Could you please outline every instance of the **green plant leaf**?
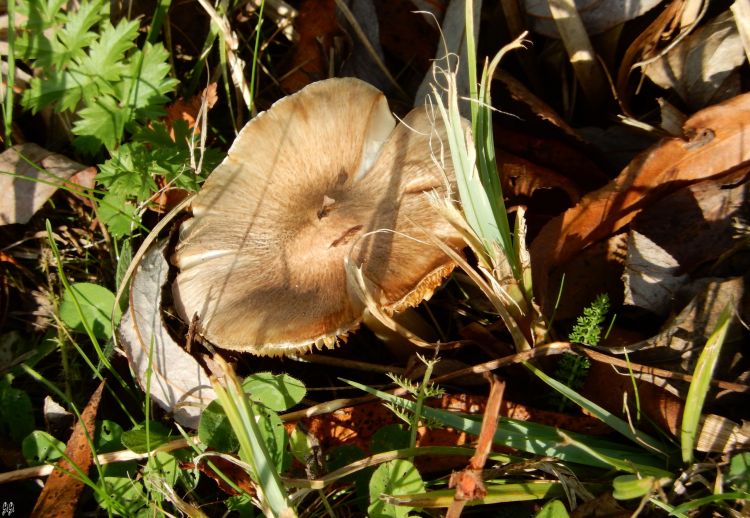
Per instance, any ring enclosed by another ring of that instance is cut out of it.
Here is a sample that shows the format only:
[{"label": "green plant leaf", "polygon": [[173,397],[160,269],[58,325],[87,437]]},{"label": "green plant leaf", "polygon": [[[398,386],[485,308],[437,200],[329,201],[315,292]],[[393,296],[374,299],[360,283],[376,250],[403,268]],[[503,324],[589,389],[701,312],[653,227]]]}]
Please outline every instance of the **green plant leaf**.
[{"label": "green plant leaf", "polygon": [[[61,320],[70,328],[78,332],[86,332],[84,321],[97,338],[107,339],[112,336],[112,325],[111,318],[115,295],[105,287],[90,283],[84,283],[71,284],[69,291],[65,291],[59,310]],[[115,313],[115,324],[119,319],[121,313],[118,309]]]},{"label": "green plant leaf", "polygon": [[168,99],[165,94],[171,93],[179,83],[176,79],[167,77],[170,71],[170,67],[168,63],[169,54],[163,46],[146,43],[142,51],[138,50],[131,56],[124,80],[120,85],[118,95],[123,104],[130,107],[137,118],[142,120],[158,118],[164,114],[163,106]]},{"label": "green plant leaf", "polygon": [[217,400],[213,400],[205,409],[201,414],[198,430],[198,435],[202,443],[215,450],[227,453],[232,452],[236,452],[239,448],[239,442],[221,405]]},{"label": "green plant leaf", "polygon": [[[539,455],[555,457],[568,462],[574,462],[590,466],[610,468],[612,464],[570,443],[570,441],[562,438],[557,428],[530,422],[501,418],[493,439],[493,443]],[[631,447],[607,440],[567,431],[567,436],[587,445],[606,457],[621,459],[627,459],[626,463],[634,470],[662,475],[667,475],[658,466],[664,463],[640,448]],[[425,418],[433,419],[447,426],[475,435],[479,435],[481,425],[480,421],[469,416],[456,414],[446,411],[425,406],[422,411]],[[413,410],[415,405],[412,401],[389,394],[350,380],[341,379],[342,381],[391,403]]]},{"label": "green plant leaf", "polygon": [[52,463],[63,457],[66,448],[65,444],[48,433],[40,430],[35,430],[25,437],[22,443],[22,453],[29,466],[36,466],[48,463]]},{"label": "green plant leaf", "polygon": [[374,472],[369,482],[370,502],[368,509],[368,516],[372,518],[386,517],[393,518],[405,518],[414,508],[389,504],[380,499],[381,495],[404,495],[423,492],[425,488],[422,478],[415,466],[407,460],[397,459],[380,465]]},{"label": "green plant leaf", "polygon": [[153,164],[152,152],[143,144],[135,142],[124,145],[112,153],[112,157],[101,165],[97,180],[102,185],[108,189],[111,194],[120,196],[123,198],[132,197],[139,201],[146,199],[150,193],[156,190],[157,186],[151,175]]},{"label": "green plant leaf", "polygon": [[703,407],[716,364],[728,331],[733,311],[733,305],[730,303],[723,309],[718,318],[715,329],[706,343],[697,361],[686,399],[681,424],[681,439],[682,461],[687,464],[693,461],[693,452]]},{"label": "green plant leaf", "polygon": [[[118,516],[126,516],[130,517],[138,515],[139,510],[145,508],[148,502],[142,483],[133,479],[126,477],[110,477],[108,476],[99,481],[103,491],[95,491],[94,495],[99,505],[105,511],[109,511]],[[111,496],[111,498],[103,498],[101,494],[106,494]]]},{"label": "green plant leaf", "polygon": [[79,139],[76,145],[81,151],[91,154],[97,153],[103,145],[111,152],[118,146],[122,138],[128,114],[117,102],[114,98],[106,95],[98,97],[96,102],[78,111],[79,119],[75,122],[72,132],[81,137],[88,137],[88,139]]},{"label": "green plant leaf", "polygon": [[97,81],[112,82],[119,81],[126,68],[124,62],[126,52],[134,47],[134,41],[138,33],[139,23],[135,20],[128,21],[123,19],[115,27],[108,21],[101,25],[99,37],[91,43],[88,53],[80,61],[78,68],[81,73]]},{"label": "green plant leaf", "polygon": [[54,104],[57,112],[75,109],[81,100],[84,92],[96,92],[91,78],[84,75],[75,70],[67,70],[61,71],[53,69],[44,78],[36,77],[31,79],[30,86],[24,93],[21,100],[24,108],[36,113],[46,106]]},{"label": "green plant leaf", "polygon": [[566,509],[564,504],[559,500],[555,499],[545,504],[540,511],[536,514],[534,518],[569,518],[569,515]]},{"label": "green plant leaf", "polygon": [[40,67],[54,66],[60,68],[66,65],[71,61],[85,57],[84,48],[97,39],[97,34],[90,32],[91,28],[102,20],[108,19],[109,9],[109,3],[105,0],[93,0],[80,3],[78,9],[69,13],[62,29],[54,33],[54,38],[60,42],[49,64],[43,60],[38,60],[36,65]]},{"label": "green plant leaf", "polygon": [[122,444],[127,448],[137,453],[144,453],[152,450],[170,440],[170,430],[164,425],[159,422],[154,421],[149,421],[148,431],[144,422],[137,425],[130,430],[122,433]]},{"label": "green plant leaf", "polygon": [[122,449],[122,440],[123,428],[117,423],[113,421],[104,419],[96,422],[95,439],[95,450],[99,453],[104,453],[116,451]]},{"label": "green plant leaf", "polygon": [[21,442],[34,428],[34,422],[31,399],[25,391],[12,387],[8,381],[0,378],[0,436],[11,438],[16,443]]},{"label": "green plant leaf", "polygon": [[733,485],[735,489],[750,493],[750,452],[746,451],[746,452],[737,453],[731,458],[727,475],[728,482]]},{"label": "green plant leaf", "polygon": [[391,424],[379,428],[373,435],[370,442],[370,451],[374,454],[394,450],[404,449],[410,447],[410,432],[404,429],[401,424]]},{"label": "green plant leaf", "polygon": [[249,395],[252,400],[274,411],[283,411],[288,409],[300,402],[306,393],[306,389],[303,383],[295,378],[286,374],[275,375],[269,372],[263,372],[248,376],[242,383],[243,390]]},{"label": "green plant leaf", "polygon": [[98,215],[101,220],[106,226],[111,235],[115,237],[122,237],[130,235],[135,227],[141,222],[137,215],[137,207],[121,193],[114,193],[110,192],[103,197],[99,204]]}]

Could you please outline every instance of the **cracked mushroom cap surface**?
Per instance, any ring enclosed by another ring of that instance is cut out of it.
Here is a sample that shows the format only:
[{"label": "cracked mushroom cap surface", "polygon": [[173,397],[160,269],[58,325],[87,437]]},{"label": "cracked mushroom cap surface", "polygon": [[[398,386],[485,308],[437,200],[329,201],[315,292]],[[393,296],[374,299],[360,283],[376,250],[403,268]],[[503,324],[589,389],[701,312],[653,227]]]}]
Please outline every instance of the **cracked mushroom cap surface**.
[{"label": "cracked mushroom cap surface", "polygon": [[426,232],[459,250],[464,245],[459,233],[432,207],[427,194],[433,192],[445,196],[456,188],[443,122],[432,120],[425,108],[415,109],[397,124],[382,92],[358,79],[338,78],[315,83],[283,99],[250,121],[240,132],[222,163],[211,173],[192,205],[193,217],[183,224],[172,261],[179,270],[172,287],[176,309],[186,323],[198,315],[198,333],[219,347],[262,355],[281,355],[309,350],[313,346],[333,346],[338,338],[359,326],[365,305],[348,288],[344,259],[361,268],[376,301],[387,311],[398,311],[428,298],[456,264],[428,238]]}]

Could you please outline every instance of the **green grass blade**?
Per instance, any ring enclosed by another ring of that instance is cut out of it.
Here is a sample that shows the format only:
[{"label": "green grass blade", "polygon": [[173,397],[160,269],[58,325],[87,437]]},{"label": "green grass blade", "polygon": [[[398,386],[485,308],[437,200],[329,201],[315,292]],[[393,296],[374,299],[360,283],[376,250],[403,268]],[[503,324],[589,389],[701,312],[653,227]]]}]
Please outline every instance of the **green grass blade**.
[{"label": "green grass blade", "polygon": [[529,363],[523,364],[536,375],[541,380],[564,396],[580,406],[632,441],[639,445],[647,447],[653,451],[667,456],[670,448],[656,439],[640,431],[634,429],[625,421],[579,394],[571,388],[549,376],[533,365]]},{"label": "green grass blade", "polygon": [[712,376],[729,327],[733,310],[731,302],[720,313],[715,329],[709,338],[697,361],[685,403],[681,427],[681,441],[682,459],[687,465],[693,461],[693,452],[695,444],[703,406]]},{"label": "green grass blade", "polygon": [[5,143],[6,149],[12,145],[12,138],[11,140],[14,101],[13,96],[13,89],[15,82],[15,30],[14,26],[15,20],[15,0],[11,0],[6,3],[7,9],[7,42],[8,50],[6,58],[8,67],[7,72],[5,90],[5,96],[3,106],[3,114]]},{"label": "green grass blade", "polygon": [[214,379],[212,385],[240,444],[240,458],[252,467],[252,475],[258,486],[260,500],[265,514],[269,516],[296,516],[289,502],[288,496],[261,434],[257,420],[257,416],[236,377],[227,364],[222,366],[226,374],[224,378],[226,386]]},{"label": "green grass blade", "polygon": [[[561,436],[557,428],[530,422],[520,421],[502,417],[492,442],[537,455],[556,457],[560,460],[608,469],[612,467],[610,463],[572,444]],[[600,454],[612,458],[626,458],[630,461],[629,466],[639,471],[646,471],[661,466],[663,462],[641,449],[627,446],[611,441],[566,431],[567,436],[587,445]],[[422,413],[425,418],[432,419],[450,427],[475,435],[479,435],[481,424],[478,415],[476,420],[468,416],[424,406]],[[352,381],[342,379],[342,381],[393,404],[413,411],[415,407],[414,402],[380,391]]]},{"label": "green grass blade", "polygon": [[[486,484],[485,488],[487,493],[484,497],[467,502],[466,506],[486,505],[511,502],[538,500],[560,496],[564,494],[561,482],[539,481],[522,483],[496,484]],[[393,504],[419,508],[439,508],[448,507],[452,504],[456,493],[455,489],[445,489],[410,495],[393,495],[386,497],[386,501]]]}]

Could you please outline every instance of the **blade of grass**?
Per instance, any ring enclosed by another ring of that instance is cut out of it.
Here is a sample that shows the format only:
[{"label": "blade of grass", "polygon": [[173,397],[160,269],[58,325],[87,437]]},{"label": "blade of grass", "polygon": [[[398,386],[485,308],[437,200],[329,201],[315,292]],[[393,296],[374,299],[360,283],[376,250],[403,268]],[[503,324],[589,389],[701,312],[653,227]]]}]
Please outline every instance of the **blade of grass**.
[{"label": "blade of grass", "polygon": [[[556,481],[534,481],[523,483],[495,484],[486,485],[487,493],[484,497],[466,502],[467,506],[487,505],[501,503],[537,500],[564,495],[562,484]],[[384,497],[388,503],[419,508],[434,508],[449,507],[455,495],[455,490],[437,490],[419,494],[407,495],[388,495]]]},{"label": "blade of grass", "polygon": [[[610,468],[610,464],[562,440],[556,428],[531,422],[520,421],[501,417],[493,442],[502,445],[538,455],[557,457],[561,460],[597,467]],[[633,466],[647,468],[661,465],[663,462],[641,449],[632,448],[610,441],[571,432],[565,433],[578,441],[589,445],[598,452],[609,457],[630,459]],[[447,426],[475,435],[479,435],[481,424],[477,415],[477,421],[471,417],[429,407],[424,407],[422,413],[426,418],[436,420]],[[386,401],[413,411],[415,407],[414,402],[366,386],[353,381],[339,378],[344,382]]]},{"label": "blade of grass", "polygon": [[6,57],[7,61],[7,73],[6,80],[3,116],[5,141],[5,147],[8,148],[12,145],[12,126],[14,101],[15,67],[15,0],[11,0],[10,2],[6,2],[7,10],[8,24],[6,40],[7,40],[8,52]]},{"label": "blade of grass", "polygon": [[274,465],[259,428],[256,415],[232,368],[218,356],[214,356],[225,374],[224,379],[226,386],[212,375],[212,384],[219,400],[236,435],[240,444],[240,458],[252,467],[252,475],[257,484],[258,495],[264,512],[267,516],[296,516],[280,477]]},{"label": "blade of grass", "polygon": [[697,361],[685,403],[681,426],[681,441],[682,459],[685,464],[693,462],[693,453],[703,407],[716,364],[728,330],[734,306],[730,303],[720,313],[715,329],[710,336]]},{"label": "blade of grass", "polygon": [[669,450],[667,446],[654,438],[638,430],[633,429],[630,424],[579,394],[569,387],[549,376],[529,362],[523,364],[536,375],[541,380],[564,396],[583,408],[624,436],[639,445],[666,456]]}]

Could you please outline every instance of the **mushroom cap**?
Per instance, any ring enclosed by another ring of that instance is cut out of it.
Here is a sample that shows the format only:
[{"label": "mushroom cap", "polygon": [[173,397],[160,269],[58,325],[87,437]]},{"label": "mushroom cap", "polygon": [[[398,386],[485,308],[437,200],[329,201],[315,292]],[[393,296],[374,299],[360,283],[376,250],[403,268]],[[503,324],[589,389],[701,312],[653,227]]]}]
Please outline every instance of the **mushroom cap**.
[{"label": "mushroom cap", "polygon": [[447,141],[443,124],[432,121],[425,108],[414,109],[397,125],[383,94],[365,82],[347,77],[316,82],[278,102],[249,122],[240,132],[223,162],[212,172],[192,204],[193,218],[183,223],[172,263],[180,270],[172,286],[176,310],[186,322],[199,317],[198,333],[219,347],[262,355],[276,355],[308,350],[313,346],[333,346],[337,339],[358,326],[363,316],[364,304],[347,289],[345,258],[360,266],[377,302],[387,311],[398,311],[428,298],[456,264],[432,242],[425,232],[458,249],[464,245],[460,235],[432,206],[426,193],[434,191],[444,195],[456,189],[451,160],[441,144]]}]

